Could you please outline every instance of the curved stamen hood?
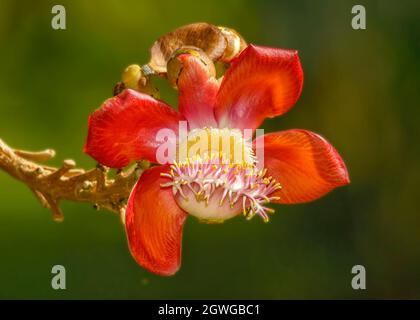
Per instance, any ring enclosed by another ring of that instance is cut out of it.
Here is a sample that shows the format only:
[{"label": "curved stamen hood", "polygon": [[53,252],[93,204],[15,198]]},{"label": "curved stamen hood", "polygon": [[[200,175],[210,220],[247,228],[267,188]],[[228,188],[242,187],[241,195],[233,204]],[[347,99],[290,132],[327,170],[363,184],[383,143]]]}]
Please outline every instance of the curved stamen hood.
[{"label": "curved stamen hood", "polygon": [[188,134],[186,138],[180,141],[178,148],[178,163],[186,162],[196,156],[202,159],[211,158],[213,163],[238,164],[244,164],[253,165],[256,159],[252,147],[252,130],[245,130],[243,135],[242,131],[237,129],[205,127],[191,130]]}]

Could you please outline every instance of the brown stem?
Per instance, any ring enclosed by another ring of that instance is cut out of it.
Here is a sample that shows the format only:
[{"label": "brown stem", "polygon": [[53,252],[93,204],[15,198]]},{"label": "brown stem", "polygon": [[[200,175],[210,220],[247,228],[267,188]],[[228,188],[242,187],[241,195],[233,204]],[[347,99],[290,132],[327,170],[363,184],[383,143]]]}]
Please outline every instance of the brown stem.
[{"label": "brown stem", "polygon": [[51,167],[43,165],[37,163],[53,158],[56,153],[50,149],[39,152],[32,152],[13,149],[0,139],[0,168],[16,179],[26,184],[40,201],[43,206],[51,209],[55,221],[63,221],[63,215],[59,207],[59,201],[64,200],[92,203],[97,208],[104,208],[110,211],[118,213],[123,213],[125,209],[125,201],[128,197],[134,185],[142,171],[148,167],[149,163],[143,161],[124,170],[118,172],[113,179],[108,177],[108,168],[99,165],[95,168],[87,170],[76,168],[74,160],[64,160],[63,165],[58,168]]}]

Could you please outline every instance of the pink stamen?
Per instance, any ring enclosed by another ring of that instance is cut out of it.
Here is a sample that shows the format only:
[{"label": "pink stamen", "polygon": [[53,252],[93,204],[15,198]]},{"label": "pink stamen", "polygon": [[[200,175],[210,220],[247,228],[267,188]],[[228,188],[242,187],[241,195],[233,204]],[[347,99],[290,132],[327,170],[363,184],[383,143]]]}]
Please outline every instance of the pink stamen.
[{"label": "pink stamen", "polygon": [[[184,200],[188,201],[186,194],[188,190],[193,193],[197,201],[204,201],[208,204],[211,201],[217,201],[220,208],[226,200],[232,208],[238,201],[242,201],[242,210],[245,217],[249,220],[256,215],[261,216],[266,223],[269,219],[268,214],[274,212],[274,210],[264,205],[280,198],[269,195],[281,188],[280,184],[270,177],[266,177],[266,170],[258,170],[255,165],[243,163],[241,164],[214,164],[210,159],[204,160],[200,157],[195,157],[181,163],[174,163],[171,167],[170,173],[163,173],[162,176],[172,180],[161,185],[163,187],[172,187],[175,196],[179,194]],[[219,199],[212,198],[216,190],[224,189]]]}]

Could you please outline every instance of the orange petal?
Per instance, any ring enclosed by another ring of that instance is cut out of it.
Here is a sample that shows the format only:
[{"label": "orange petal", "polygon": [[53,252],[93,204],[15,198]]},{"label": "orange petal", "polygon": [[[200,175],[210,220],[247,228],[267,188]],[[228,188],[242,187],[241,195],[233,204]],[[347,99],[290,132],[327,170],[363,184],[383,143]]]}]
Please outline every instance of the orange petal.
[{"label": "orange petal", "polygon": [[224,77],[217,98],[215,109],[216,118],[220,127],[228,127],[242,129],[253,129],[258,127],[266,117],[271,118],[282,114],[289,110],[295,103],[300,95],[303,84],[303,73],[297,51],[249,45],[233,62]]},{"label": "orange petal", "polygon": [[179,107],[180,113],[188,120],[190,129],[206,127],[217,127],[217,123],[214,114],[214,105],[219,86],[215,78],[211,76],[207,68],[199,58],[190,54],[182,54],[177,58],[181,60],[183,68],[177,83],[179,91]]},{"label": "orange petal", "polygon": [[[264,139],[264,167],[268,169],[267,175],[273,176],[283,187],[272,195],[280,197],[279,203],[287,204],[308,202],[321,197],[338,186],[347,185],[350,181],[346,167],[341,157],[331,144],[322,137],[312,132],[304,130],[289,130],[285,131],[273,133],[262,136],[256,139]],[[256,152],[258,157],[261,151],[257,149]],[[262,145],[261,140],[258,144]]]},{"label": "orange petal", "polygon": [[181,247],[183,226],[187,215],[175,202],[171,188],[161,188],[160,184],[168,181],[160,177],[160,173],[169,171],[167,166],[157,166],[146,170],[141,176],[131,193],[127,204],[125,223],[130,251],[135,259],[141,266],[154,273],[165,276],[172,275],[178,271],[181,263]]},{"label": "orange petal", "polygon": [[118,95],[105,101],[101,108],[92,113],[89,119],[88,135],[84,151],[103,165],[110,167],[120,168],[126,166],[130,161],[144,159],[154,162],[156,162],[156,150],[161,143],[156,141],[156,134],[160,129],[167,128],[173,130],[177,135],[179,121],[182,121],[183,117],[165,103],[149,96],[130,89],[127,89]]}]

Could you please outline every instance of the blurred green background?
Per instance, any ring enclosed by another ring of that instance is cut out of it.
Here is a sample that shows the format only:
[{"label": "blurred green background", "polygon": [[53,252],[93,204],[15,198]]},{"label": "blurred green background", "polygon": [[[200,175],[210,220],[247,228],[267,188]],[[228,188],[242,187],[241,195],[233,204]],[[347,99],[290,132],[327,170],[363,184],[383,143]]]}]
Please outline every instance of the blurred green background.
[{"label": "blurred green background", "polygon": [[[48,209],[43,209],[27,188],[0,171],[0,298],[132,298],[141,299],[164,298],[255,298],[270,299],[293,298],[420,298],[420,222],[418,200],[420,175],[418,134],[419,118],[419,1],[232,1],[228,0],[208,1],[12,1],[0,0],[0,137],[13,147],[31,150],[54,148],[58,157],[50,163],[59,165],[64,158],[74,158],[80,166],[91,167],[96,163],[82,152],[87,129],[87,116],[112,94],[112,89],[122,70],[131,63],[145,63],[148,59],[148,49],[158,36],[185,24],[201,21],[234,27],[251,43],[299,50],[305,74],[303,94],[294,109],[282,117],[264,122],[266,131],[294,128],[306,128],[322,134],[340,151],[349,169],[352,183],[313,203],[293,206],[278,206],[270,223],[265,224],[258,218],[248,222],[239,217],[222,225],[202,225],[192,218],[187,221],[184,236],[182,269],[172,278],[159,278],[138,267],[128,252],[124,231],[117,216],[105,211],[96,211],[87,204],[62,202],[65,220],[62,224],[53,223]],[[351,7],[356,4],[364,4],[367,12],[367,30],[357,32],[351,28]],[[367,273],[367,291],[354,291],[351,286],[351,267],[357,264],[365,265]],[[51,287],[51,266],[63,264],[67,271],[67,291],[54,291]],[[51,29],[51,7],[61,3],[67,10],[67,31]],[[164,88],[163,98],[176,105],[176,95]]]}]

